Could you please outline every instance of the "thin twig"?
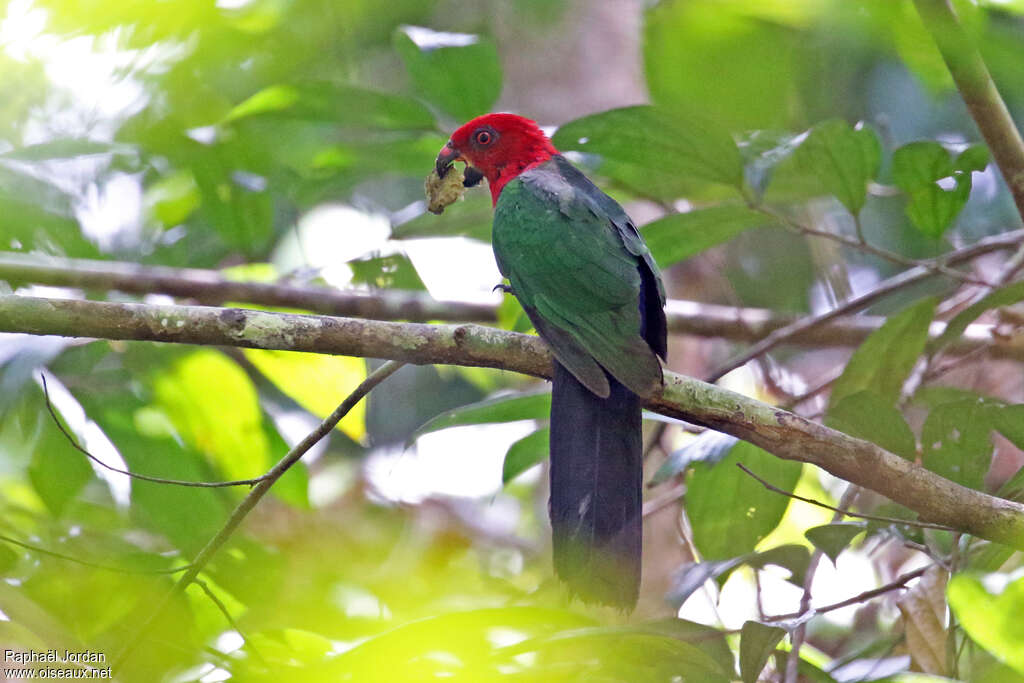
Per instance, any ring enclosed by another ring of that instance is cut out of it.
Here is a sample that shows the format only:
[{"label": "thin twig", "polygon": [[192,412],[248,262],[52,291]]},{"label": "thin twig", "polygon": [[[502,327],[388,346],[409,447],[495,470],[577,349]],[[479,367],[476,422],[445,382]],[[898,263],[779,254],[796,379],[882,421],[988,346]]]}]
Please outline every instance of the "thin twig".
[{"label": "thin twig", "polygon": [[899,265],[923,268],[936,275],[942,275],[961,282],[985,286],[990,286],[989,282],[971,275],[948,267],[944,265],[945,255],[933,259],[925,260],[909,258],[856,239],[852,239],[840,234],[809,227],[793,221],[780,214],[766,210],[769,214],[784,222],[795,231],[808,236],[816,237],[830,240],[851,248],[859,250]]},{"label": "thin twig", "polygon": [[[796,626],[790,634],[791,646],[786,658],[785,683],[797,683],[799,671],[800,651],[805,641],[807,624],[805,620]],[[803,589],[800,604],[800,612],[805,613],[810,610],[813,583],[816,573],[824,554],[822,549],[816,548],[810,558],[808,566],[804,576]],[[854,484],[850,484],[844,493],[832,518],[833,523],[841,520],[855,500],[861,489]]]},{"label": "thin twig", "polygon": [[802,403],[814,397],[830,388],[833,383],[840,377],[845,368],[841,367],[835,370],[829,375],[807,389],[802,393],[782,404],[787,410],[791,410]]},{"label": "thin twig", "polygon": [[265,479],[267,475],[249,479],[214,482],[180,480],[157,477],[133,472],[118,468],[105,462],[94,455],[82,446],[76,440],[62,424],[56,413],[49,396],[45,374],[40,373],[46,407],[55,424],[73,448],[84,454],[89,459],[107,470],[127,476],[131,478],[154,483],[187,487],[206,488],[219,488],[241,486],[253,486]]},{"label": "thin twig", "polygon": [[646,461],[651,452],[659,446],[669,424],[665,422],[657,422],[651,430],[646,444],[644,445],[642,453],[643,460]]},{"label": "thin twig", "polygon": [[249,513],[282,475],[312,447],[333,430],[340,420],[374,388],[405,364],[397,361],[388,361],[367,376],[339,405],[336,409],[299,443],[286,454],[245,497],[234,510],[225,524],[197,555],[186,572],[179,579],[152,613],[114,660],[112,667],[115,671],[119,669],[158,620],[174,596],[182,591],[193,581],[230,537]]},{"label": "thin twig", "polygon": [[88,567],[125,574],[152,575],[164,575],[175,574],[189,569],[192,565],[188,564],[169,569],[148,570],[120,567],[92,562],[24,542],[6,535],[0,534],[1,541],[41,554]]},{"label": "thin twig", "polygon": [[226,606],[209,587],[204,580],[197,578],[192,582],[199,587],[214,604],[231,627],[242,639],[245,646],[260,663],[267,664],[267,662],[246,636],[244,632],[232,616]]},{"label": "thin twig", "polygon": [[[877,588],[866,591],[844,600],[811,610],[810,615],[815,616],[856,604],[864,602],[897,589],[905,587],[905,584],[915,579],[920,578],[929,567],[926,566],[901,575],[891,582]],[[807,615],[807,610],[790,613],[770,616],[765,621],[784,621],[802,618]]]},{"label": "thin twig", "polygon": [[847,510],[829,505],[820,501],[795,494],[776,487],[754,473],[741,463],[737,463],[737,467],[756,480],[769,490],[799,501],[814,505],[847,516],[872,521],[949,531],[957,530],[948,526],[916,520],[910,520],[851,512]]},{"label": "thin twig", "polygon": [[685,495],[687,488],[684,484],[678,484],[662,495],[651,500],[647,501],[643,504],[642,516],[647,517],[659,511],[665,507],[679,500]]},{"label": "thin twig", "polygon": [[[826,312],[801,318],[784,327],[774,330],[741,354],[728,361],[711,374],[707,381],[715,382],[729,372],[745,364],[758,356],[795,337],[806,334],[810,330],[842,316],[855,312],[889,295],[934,276],[934,272],[922,266],[917,266],[884,281],[873,289],[853,298]],[[943,257],[945,265],[951,265],[965,261],[989,251],[984,239],[970,246],[962,248]],[[1002,246],[1006,248],[1016,244],[1002,242]]]}]

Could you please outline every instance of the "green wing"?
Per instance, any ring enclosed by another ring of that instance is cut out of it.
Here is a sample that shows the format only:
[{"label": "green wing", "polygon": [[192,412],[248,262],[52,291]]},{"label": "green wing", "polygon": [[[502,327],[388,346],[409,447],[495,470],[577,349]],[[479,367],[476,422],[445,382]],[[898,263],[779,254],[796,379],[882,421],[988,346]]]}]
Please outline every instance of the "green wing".
[{"label": "green wing", "polygon": [[509,281],[536,329],[552,348],[557,359],[582,383],[599,396],[607,396],[609,389],[603,369],[639,396],[649,396],[662,385],[661,366],[648,343],[642,338],[639,305],[641,278],[638,268],[646,259],[646,248],[638,238],[632,244],[600,204],[587,194],[588,189],[566,179],[564,169],[551,162],[521,174],[503,189],[495,210],[493,244],[499,268]]}]

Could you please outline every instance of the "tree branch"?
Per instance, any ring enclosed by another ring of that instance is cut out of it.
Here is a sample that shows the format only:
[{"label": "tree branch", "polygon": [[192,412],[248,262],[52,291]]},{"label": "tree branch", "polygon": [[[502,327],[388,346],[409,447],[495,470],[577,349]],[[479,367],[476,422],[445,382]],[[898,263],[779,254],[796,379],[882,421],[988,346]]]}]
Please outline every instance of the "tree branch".
[{"label": "tree branch", "polygon": [[[141,294],[161,293],[190,299],[211,305],[238,302],[303,309],[318,313],[384,320],[475,322],[497,322],[497,306],[463,301],[437,301],[422,293],[388,290],[369,293],[346,292],[327,287],[230,281],[216,270],[182,269],[79,259],[42,259],[37,256],[0,252],[0,278],[16,286],[29,283]],[[882,317],[846,315],[889,294],[935,275],[922,265],[886,281],[880,287],[823,316],[803,317],[754,308],[741,308],[683,300],[670,300],[665,308],[670,332],[760,344],[742,357],[748,359],[780,344],[822,347],[845,347],[858,345],[884,322]],[[1024,360],[1024,341],[992,336],[992,326],[973,323],[948,351],[960,355],[983,347],[990,348],[992,357]],[[1024,237],[1024,230],[986,238],[941,257],[944,264],[953,265],[994,251],[1016,247]],[[933,328],[933,336],[941,333],[941,324]]]},{"label": "tree branch", "polygon": [[421,293],[390,290],[373,293],[346,292],[326,287],[234,281],[215,270],[153,266],[122,262],[30,256],[12,252],[0,252],[0,278],[16,286],[29,283],[141,294],[160,293],[214,305],[230,302],[245,302],[278,307],[296,308],[332,315],[341,315],[389,320],[410,320],[497,321],[496,307],[487,304],[437,301]]},{"label": "tree branch", "polygon": [[[191,306],[131,304],[0,295],[0,331],[46,335],[141,340],[287,350],[391,359],[418,364],[448,364],[497,368],[539,377],[550,377],[553,358],[540,338],[476,325],[426,325]],[[867,441],[856,439],[778,408],[704,382],[666,371],[663,392],[646,403],[651,410],[742,438],[782,458],[814,464],[843,479],[871,489],[916,511],[923,521],[946,525],[980,537],[1024,550],[1024,505],[960,486]],[[264,479],[252,491],[269,485]]]},{"label": "tree branch", "polygon": [[949,0],[913,0],[918,12],[936,44],[970,113],[992,153],[993,157],[1009,188],[1020,216],[1024,219],[1024,142],[1005,105],[978,50],[959,22]]}]

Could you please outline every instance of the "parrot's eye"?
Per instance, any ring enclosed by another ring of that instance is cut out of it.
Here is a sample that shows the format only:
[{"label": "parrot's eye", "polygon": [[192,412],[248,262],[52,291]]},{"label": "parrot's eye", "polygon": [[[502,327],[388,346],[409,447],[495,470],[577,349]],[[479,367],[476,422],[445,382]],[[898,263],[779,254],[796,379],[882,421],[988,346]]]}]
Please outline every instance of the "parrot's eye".
[{"label": "parrot's eye", "polygon": [[474,138],[475,142],[479,145],[484,146],[489,145],[493,141],[494,137],[490,131],[486,130],[480,130],[475,133]]}]

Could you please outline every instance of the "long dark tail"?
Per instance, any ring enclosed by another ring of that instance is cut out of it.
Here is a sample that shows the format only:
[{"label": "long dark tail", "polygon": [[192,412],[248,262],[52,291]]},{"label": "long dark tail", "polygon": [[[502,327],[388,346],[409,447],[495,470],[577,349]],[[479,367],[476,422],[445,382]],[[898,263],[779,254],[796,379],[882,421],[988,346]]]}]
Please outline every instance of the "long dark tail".
[{"label": "long dark tail", "polygon": [[611,394],[607,399],[599,398],[580,383],[560,364],[556,362],[553,383],[550,438],[550,492],[549,511],[553,534],[554,569],[572,592],[587,602],[605,604],[629,610],[635,606],[638,596],[641,573],[642,519],[642,435],[640,398],[610,377]]}]

